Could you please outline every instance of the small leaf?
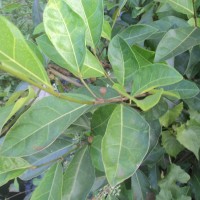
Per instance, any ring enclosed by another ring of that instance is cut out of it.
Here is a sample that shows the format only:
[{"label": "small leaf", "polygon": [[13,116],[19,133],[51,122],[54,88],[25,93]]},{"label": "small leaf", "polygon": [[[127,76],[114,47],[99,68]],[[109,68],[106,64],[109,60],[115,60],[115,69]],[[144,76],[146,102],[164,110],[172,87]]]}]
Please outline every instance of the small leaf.
[{"label": "small leaf", "polygon": [[91,48],[95,49],[95,47],[99,41],[101,36],[103,23],[104,18],[103,1],[103,0],[94,1],[92,0],[75,0],[77,1],[71,0],[65,0],[68,5],[72,8],[72,10],[82,17],[86,26],[86,41],[87,45],[93,47]]},{"label": "small leaf", "polygon": [[0,169],[0,186],[1,186],[7,183],[8,181],[17,177],[25,171],[26,169],[31,167],[29,163],[23,159],[21,158],[16,158],[0,157],[0,164],[1,162]]},{"label": "small leaf", "polygon": [[169,110],[159,119],[161,124],[166,127],[167,127],[173,123],[178,117],[181,113],[183,109],[183,103],[181,103],[177,105],[173,108]]},{"label": "small leaf", "polygon": [[164,64],[153,64],[140,68],[134,75],[134,79],[133,84],[132,93],[135,97],[135,95],[147,92],[157,87],[165,86],[166,85],[170,85],[174,83],[178,82],[182,80],[182,76],[174,69]]},{"label": "small leaf", "polygon": [[169,154],[171,156],[176,157],[184,148],[178,141],[175,136],[176,135],[174,135],[168,131],[163,131],[162,134],[162,144],[165,149],[168,155]]},{"label": "small leaf", "polygon": [[118,36],[115,36],[111,41],[109,45],[108,54],[109,59],[112,65],[113,70],[116,77],[119,83],[124,86],[125,85],[130,84],[130,81],[132,81],[134,73],[139,69],[139,65],[134,53],[133,52],[130,47],[123,39]]},{"label": "small leaf", "polygon": [[40,86],[45,85],[51,88],[51,87],[47,74],[44,69],[43,65],[25,41],[24,37],[23,36],[19,30],[10,22],[5,18],[1,16],[0,17],[0,26],[5,28],[1,29],[0,46],[0,61],[2,64],[0,68],[1,69],[25,81],[29,82],[33,84],[39,84]]},{"label": "small leaf", "polygon": [[139,167],[144,158],[147,153],[149,148],[150,132],[150,128],[147,122],[133,109],[122,105],[118,105],[113,112],[108,122],[107,129],[102,141],[102,155],[106,176],[110,185],[113,187],[120,183],[126,179],[134,174]]},{"label": "small leaf", "polygon": [[90,156],[87,145],[86,147],[80,149],[75,155],[73,159],[66,170],[63,181],[63,199],[72,200],[85,199],[93,185],[95,178],[94,168],[93,168]]},{"label": "small leaf", "polygon": [[159,30],[151,26],[143,24],[136,24],[138,25],[134,25],[130,26],[120,33],[119,36],[122,38],[131,46],[134,44],[142,42],[147,39],[153,34]]},{"label": "small leaf", "polygon": [[108,40],[111,40],[111,35],[112,29],[109,23],[109,22],[104,19],[103,27],[101,35],[102,37]]},{"label": "small leaf", "polygon": [[[44,98],[33,105],[28,111],[23,114],[15,124],[9,131],[5,138],[4,142],[0,151],[1,155],[13,157],[20,156],[27,156],[42,150],[52,143],[60,134],[76,120],[85,112],[91,107],[87,105],[81,105],[63,100],[52,96]],[[15,149],[15,151],[12,150]]]},{"label": "small leaf", "polygon": [[83,66],[81,70],[81,75],[83,79],[91,78],[95,77],[99,77],[104,76],[105,73],[103,68],[98,59],[88,50],[86,51],[86,55]]},{"label": "small leaf", "polygon": [[179,82],[172,85],[163,87],[164,90],[167,91],[168,91],[175,94],[179,95],[181,99],[186,99],[194,97],[199,93],[199,89],[195,83],[187,80],[183,80]]},{"label": "small leaf", "polygon": [[188,50],[194,46],[200,44],[200,30],[199,28],[187,27],[183,27],[185,28],[172,29],[167,32],[158,45],[157,50],[156,48],[155,62],[157,62],[169,59],[169,58],[174,57]]},{"label": "small leaf", "polygon": [[139,200],[139,199],[143,200],[147,199],[148,193],[150,193],[150,186],[149,182],[147,178],[143,173],[142,171],[138,169],[135,174],[131,177],[131,184],[132,190],[134,194],[134,199],[138,199]]},{"label": "small leaf", "polygon": [[63,175],[63,171],[61,163],[57,162],[59,163],[54,164],[45,174],[45,175],[42,180],[33,193],[31,197],[31,200],[62,200],[62,191]]},{"label": "small leaf", "polygon": [[85,26],[84,22],[80,16],[72,10],[66,2],[62,0],[50,0],[47,5],[44,11],[44,24],[45,30],[50,40],[56,49],[62,57],[66,62],[68,64],[67,69],[75,75],[79,77],[81,67],[82,67],[85,57],[86,50],[85,43]]}]

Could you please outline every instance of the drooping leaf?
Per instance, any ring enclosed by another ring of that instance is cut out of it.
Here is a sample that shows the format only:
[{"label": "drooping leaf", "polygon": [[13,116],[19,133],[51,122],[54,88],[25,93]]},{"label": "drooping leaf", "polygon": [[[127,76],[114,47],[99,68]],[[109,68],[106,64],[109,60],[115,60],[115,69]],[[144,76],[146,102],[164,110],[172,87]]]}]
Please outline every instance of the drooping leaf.
[{"label": "drooping leaf", "polygon": [[102,162],[101,148],[102,136],[100,135],[96,135],[98,136],[94,136],[93,139],[90,150],[90,153],[93,165],[95,168],[101,171],[104,171],[103,160]]},{"label": "drooping leaf", "polygon": [[83,20],[78,14],[73,11],[67,3],[63,0],[50,0],[47,5],[44,11],[44,24],[45,30],[50,40],[56,49],[68,65],[66,68],[75,75],[79,77],[81,67],[82,67],[85,57],[86,50],[85,43],[85,25]]},{"label": "drooping leaf", "polygon": [[25,171],[26,169],[31,167],[31,166],[28,162],[21,158],[16,158],[0,157],[0,186],[1,186],[8,182],[8,181],[13,179],[17,177]]},{"label": "drooping leaf", "polygon": [[25,81],[29,82],[33,84],[39,84],[40,86],[45,85],[51,88],[51,86],[47,75],[41,62],[30,48],[26,42],[23,36],[19,30],[10,22],[5,18],[1,16],[0,19],[0,27],[4,27],[1,32],[0,43],[0,61],[3,65],[0,65],[0,69],[6,71],[19,78]]},{"label": "drooping leaf", "polygon": [[172,29],[167,32],[158,45],[157,50],[156,48],[155,62],[160,62],[158,61],[166,60],[172,57],[174,57],[199,44],[200,44],[200,28],[186,27],[184,28]]},{"label": "drooping leaf", "polygon": [[178,187],[180,186],[176,183],[184,184],[182,183],[186,183],[189,181],[190,177],[185,171],[178,166],[174,164],[171,164],[169,174],[168,172],[167,176],[162,179],[159,183],[160,188],[161,188],[160,192],[162,192],[162,190],[166,191],[168,193],[170,192],[172,195],[173,199],[177,199],[181,197],[183,194],[183,196],[187,196],[188,188],[187,186],[183,187]]},{"label": "drooping leaf", "polygon": [[183,80],[179,82],[172,85],[163,87],[165,91],[169,92],[176,95],[180,96],[181,99],[188,99],[194,97],[199,93],[199,89],[195,83],[187,80]]},{"label": "drooping leaf", "polygon": [[89,78],[100,77],[104,76],[104,70],[101,64],[97,58],[88,50],[87,49],[86,54],[83,66],[80,73],[81,73],[82,78],[85,79]]},{"label": "drooping leaf", "polygon": [[150,128],[147,122],[133,109],[122,105],[118,105],[113,112],[108,122],[105,134],[102,141],[102,155],[106,176],[110,185],[113,187],[120,183],[129,177],[133,175],[140,165],[148,151],[149,147],[150,132]]},{"label": "drooping leaf", "polygon": [[181,103],[177,105],[171,109],[170,109],[159,119],[161,124],[166,127],[167,127],[173,123],[178,117],[181,113],[183,109],[183,103]]},{"label": "drooping leaf", "polygon": [[71,0],[65,0],[69,6],[73,9],[73,11],[80,15],[84,21],[87,29],[86,30],[86,41],[87,45],[93,47],[91,48],[95,49],[95,47],[99,41],[101,36],[103,23],[104,17],[103,4],[103,0],[94,1],[92,0],[75,0],[77,1]]},{"label": "drooping leaf", "polygon": [[152,64],[141,68],[134,74],[133,86],[132,91],[132,95],[135,95],[150,91],[151,90],[157,87],[159,87],[174,84],[172,83],[176,83],[182,80],[182,76],[174,69],[164,64]]},{"label": "drooping leaf", "polygon": [[[33,105],[28,111],[23,114],[15,124],[9,131],[1,148],[0,153],[2,155],[13,157],[20,156],[27,156],[42,150],[52,143],[60,134],[85,112],[91,107],[87,105],[81,105],[63,100],[52,96],[44,98]],[[15,149],[15,151],[12,150]]]},{"label": "drooping leaf", "polygon": [[103,136],[105,134],[108,121],[109,120],[111,115],[112,115],[113,110],[116,108],[116,104],[109,104],[111,105],[106,105],[101,107],[95,111],[92,117],[91,124],[91,128],[92,134],[97,135]]},{"label": "drooping leaf", "polygon": [[139,64],[135,55],[128,44],[120,37],[119,36],[115,36],[111,41],[109,45],[108,54],[109,59],[112,65],[113,70],[116,77],[119,83],[124,86],[125,85],[130,84],[130,81],[132,81],[133,76],[135,72],[139,69]]},{"label": "drooping leaf", "polygon": [[143,24],[136,24],[138,25],[134,25],[130,26],[123,31],[119,34],[121,38],[123,38],[131,47],[134,44],[142,42],[147,39],[153,34],[159,30],[151,26]]},{"label": "drooping leaf", "polygon": [[131,177],[131,184],[132,190],[134,194],[134,199],[139,199],[143,200],[147,199],[148,193],[150,193],[150,185],[148,180],[144,173],[140,170],[138,169],[135,174]]},{"label": "drooping leaf", "polygon": [[64,174],[63,185],[63,192],[62,197],[63,199],[72,200],[85,199],[93,185],[95,178],[94,167],[93,169],[92,163],[88,149],[87,145],[86,147],[81,148],[75,155],[73,159],[66,170]]},{"label": "drooping leaf", "polygon": [[178,141],[175,136],[175,134],[174,136],[171,132],[170,134],[170,131],[163,131],[162,134],[162,144],[166,151],[170,156],[176,157],[184,148]]},{"label": "drooping leaf", "polygon": [[24,180],[25,181],[30,180],[40,175],[44,172],[51,166],[53,165],[53,161],[58,159],[60,158],[76,147],[73,143],[68,141],[61,137],[61,138],[56,139],[56,141],[48,147],[45,149],[32,155],[24,157],[24,159],[30,163],[32,165],[36,167],[36,168],[26,170],[23,174],[20,175],[20,179]]},{"label": "drooping leaf", "polygon": [[33,193],[31,197],[31,200],[62,200],[62,191],[63,175],[63,171],[62,166],[60,162],[59,162],[55,164],[46,172],[46,173],[42,180]]}]

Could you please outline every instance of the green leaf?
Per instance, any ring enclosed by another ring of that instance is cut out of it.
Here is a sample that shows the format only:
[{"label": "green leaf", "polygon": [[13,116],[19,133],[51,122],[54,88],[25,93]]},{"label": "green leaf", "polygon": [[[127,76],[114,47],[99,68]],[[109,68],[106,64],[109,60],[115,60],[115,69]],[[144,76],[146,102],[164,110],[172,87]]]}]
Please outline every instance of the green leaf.
[{"label": "green leaf", "polygon": [[195,83],[187,80],[183,80],[179,82],[172,85],[163,87],[164,90],[170,92],[170,93],[174,93],[175,95],[179,95],[181,99],[186,99],[194,97],[199,93],[199,89]]},{"label": "green leaf", "polygon": [[178,141],[175,136],[175,134],[174,136],[171,132],[170,134],[170,131],[163,131],[162,134],[162,144],[165,149],[168,155],[169,154],[171,156],[176,157],[184,148]]},{"label": "green leaf", "polygon": [[181,103],[177,105],[176,106],[169,110],[159,119],[161,124],[166,127],[167,127],[173,123],[178,117],[181,113],[183,109],[183,103]]},{"label": "green leaf", "polygon": [[111,115],[112,115],[112,113],[116,107],[116,104],[109,104],[111,105],[106,105],[101,107],[95,111],[92,117],[91,124],[91,130],[93,135],[98,135],[103,136],[105,134],[108,121],[109,120]]},{"label": "green leaf", "polygon": [[17,177],[25,171],[26,169],[31,167],[29,163],[23,159],[21,158],[16,158],[0,157],[0,164],[1,162],[0,169],[0,186],[1,186],[7,183],[8,181]]},{"label": "green leaf", "polygon": [[26,42],[23,36],[19,30],[10,22],[5,18],[1,16],[0,17],[0,26],[5,28],[1,29],[0,46],[0,61],[2,64],[0,68],[1,69],[10,73],[15,76],[28,82],[39,84],[41,87],[43,84],[51,88],[51,86],[47,75],[41,62],[30,48]]},{"label": "green leaf", "polygon": [[141,68],[134,74],[134,78],[132,92],[133,95],[136,95],[147,92],[157,87],[159,87],[173,84],[182,80],[182,76],[174,69],[167,65],[163,64],[152,64]]},{"label": "green leaf", "polygon": [[157,50],[156,48],[155,62],[160,62],[158,61],[166,60],[172,57],[174,57],[199,44],[200,44],[200,30],[199,28],[187,27],[183,27],[185,28],[172,29],[167,32],[158,45]]},{"label": "green leaf", "polygon": [[31,197],[31,200],[62,200],[62,191],[63,175],[63,171],[62,166],[60,162],[59,162],[55,164],[46,172],[46,173],[42,180],[33,193]]},{"label": "green leaf", "polygon": [[104,168],[102,158],[101,152],[101,148],[102,136],[98,135],[96,136],[94,136],[93,139],[90,150],[90,153],[92,161],[94,167],[99,170],[104,172]]},{"label": "green leaf", "polygon": [[150,95],[146,97],[142,100],[137,100],[135,99],[134,101],[137,105],[139,107],[144,111],[146,111],[150,109],[155,106],[159,102],[163,92],[163,89],[159,89],[161,90],[157,90],[155,93],[155,94]]},{"label": "green leaf", "polygon": [[104,19],[103,27],[101,35],[102,37],[110,41],[111,39],[111,35],[112,29],[109,22]]},{"label": "green leaf", "polygon": [[194,15],[193,4],[194,3],[190,0],[168,0],[167,3],[169,3],[173,9],[177,11],[178,12],[192,16]]},{"label": "green leaf", "polygon": [[188,123],[187,126],[183,125],[179,128],[177,130],[177,140],[185,147],[189,150],[193,152],[198,160],[199,158],[200,140],[200,126],[196,125],[190,125],[190,123]]},{"label": "green leaf", "polygon": [[134,199],[138,199],[139,200],[139,199],[143,200],[147,199],[148,195],[149,192],[150,194],[150,185],[148,180],[144,173],[140,170],[138,169],[135,174],[131,177],[131,185],[133,193]]},{"label": "green leaf", "polygon": [[196,199],[200,199],[200,195],[199,191],[200,185],[200,171],[199,164],[198,166],[194,166],[192,172],[190,183],[191,185],[192,193],[194,194],[194,198]]},{"label": "green leaf", "polygon": [[130,26],[120,33],[119,36],[122,38],[131,46],[134,44],[142,42],[147,39],[153,34],[159,30],[151,26],[143,24],[136,24],[138,25],[134,25]]},{"label": "green leaf", "polygon": [[65,0],[68,5],[72,8],[72,10],[82,17],[86,26],[86,41],[87,45],[93,47],[91,48],[95,49],[95,47],[99,41],[101,36],[103,23],[104,18],[103,1],[103,0],[94,1],[92,0],[75,0],[77,1],[71,0]]},{"label": "green leaf", "polygon": [[105,73],[103,68],[101,64],[97,58],[88,50],[86,51],[86,55],[83,66],[81,70],[81,75],[83,79],[91,78],[95,77],[99,77],[104,76]]},{"label": "green leaf", "polygon": [[110,185],[113,187],[120,183],[126,179],[134,174],[139,167],[144,158],[147,153],[149,148],[150,132],[150,128],[147,122],[133,109],[122,105],[118,105],[113,112],[108,122],[107,129],[102,141],[102,155],[106,176]]},{"label": "green leaf", "polygon": [[[15,124],[9,131],[1,148],[0,153],[2,155],[13,157],[20,156],[25,156],[33,154],[45,148],[49,145],[66,129],[76,120],[92,106],[82,105],[70,102],[51,96],[44,98],[33,105],[28,111],[23,114]],[[12,150],[15,149],[15,151]]]},{"label": "green leaf", "polygon": [[[183,184],[188,182],[190,178],[190,176],[182,169],[178,166],[174,164],[171,164],[170,166],[170,170],[166,177],[162,179],[159,183],[161,190],[160,192],[162,192],[162,190],[169,192],[171,192],[173,199],[177,199],[181,197],[182,195],[185,196],[186,196],[188,191],[188,187],[181,187],[178,185],[181,184]],[[178,182],[179,184],[177,184]]]},{"label": "green leaf", "polygon": [[132,81],[134,73],[139,69],[139,65],[134,53],[133,52],[130,47],[123,39],[118,36],[115,36],[111,41],[109,45],[108,54],[109,59],[112,65],[113,70],[116,77],[119,83],[124,86],[125,85],[130,84],[130,81]]},{"label": "green leaf", "polygon": [[84,22],[80,16],[72,10],[66,2],[62,0],[50,0],[47,5],[44,11],[44,24],[45,30],[50,40],[58,52],[63,58],[66,62],[68,64],[67,69],[75,75],[78,76],[80,75],[80,70],[83,64],[85,57],[86,50],[85,43],[85,26]]},{"label": "green leaf", "polygon": [[93,169],[92,163],[88,149],[87,145],[86,147],[81,148],[75,155],[73,159],[69,165],[64,175],[63,184],[63,199],[72,200],[85,199],[89,192],[94,182],[95,178],[94,167]]}]

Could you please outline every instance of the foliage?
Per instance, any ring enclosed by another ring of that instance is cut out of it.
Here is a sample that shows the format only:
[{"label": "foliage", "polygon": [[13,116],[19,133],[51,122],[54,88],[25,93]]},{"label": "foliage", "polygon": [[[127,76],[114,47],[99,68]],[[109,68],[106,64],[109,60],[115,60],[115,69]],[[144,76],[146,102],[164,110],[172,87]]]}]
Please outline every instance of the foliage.
[{"label": "foliage", "polygon": [[[199,199],[199,190],[200,106],[199,82],[200,72],[200,30],[199,25],[200,5],[199,1],[184,0],[97,0],[56,0],[42,1],[34,0],[31,5],[31,1],[0,2],[0,25],[1,29],[0,44],[0,76],[1,89],[0,128],[0,187],[14,179],[17,186],[16,180],[31,181],[37,186],[35,190],[28,193],[26,199],[36,200],[57,199],[79,200],[84,199],[118,199],[123,200],[158,199]],[[28,5],[26,12],[21,8]],[[32,17],[30,25],[30,16],[32,12]],[[25,26],[21,25],[26,21]]]}]

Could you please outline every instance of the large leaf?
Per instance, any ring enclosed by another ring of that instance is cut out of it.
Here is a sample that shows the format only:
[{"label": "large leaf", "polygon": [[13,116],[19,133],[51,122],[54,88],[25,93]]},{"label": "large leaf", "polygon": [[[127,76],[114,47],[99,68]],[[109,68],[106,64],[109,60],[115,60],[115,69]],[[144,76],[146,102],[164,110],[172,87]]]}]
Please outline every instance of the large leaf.
[{"label": "large leaf", "polygon": [[40,183],[32,195],[31,200],[62,200],[62,191],[63,175],[63,171],[62,166],[60,162],[54,164],[45,175]]},{"label": "large leaf", "polygon": [[102,31],[103,22],[104,18],[103,1],[103,0],[94,1],[92,0],[75,0],[77,1],[71,0],[65,0],[67,3],[73,10],[74,11],[81,16],[85,23],[87,29],[86,30],[86,43],[94,49],[100,39]]},{"label": "large leaf", "polygon": [[195,96],[199,93],[199,89],[195,83],[187,80],[183,80],[179,82],[169,86],[164,87],[164,91],[165,89],[166,91],[179,96],[182,99],[186,99],[191,98]]},{"label": "large leaf", "polygon": [[114,187],[115,186],[134,174],[140,165],[148,151],[150,143],[150,128],[147,122],[133,109],[122,105],[118,105],[113,112],[108,122],[107,129],[102,141],[102,155],[106,176],[110,185]]},{"label": "large leaf", "polygon": [[124,86],[125,85],[130,84],[130,81],[132,81],[134,73],[139,69],[139,64],[137,60],[135,55],[127,43],[120,37],[119,36],[115,36],[111,41],[109,45],[108,54],[109,59],[112,65],[112,67],[114,71],[114,73],[119,83]]},{"label": "large leaf", "polygon": [[192,16],[193,16],[194,12],[193,7],[193,2],[190,0],[168,0],[167,3],[169,3],[173,9],[177,11],[178,12]]},{"label": "large leaf", "polygon": [[49,87],[51,87],[48,77],[41,62],[30,48],[26,42],[23,36],[19,30],[11,23],[5,18],[1,16],[0,17],[0,26],[5,28],[1,29],[0,46],[0,61],[2,64],[2,66],[0,66],[0,69],[4,70],[10,73],[19,78],[31,83],[40,84],[40,86],[45,85]]},{"label": "large leaf", "polygon": [[26,169],[31,167],[29,163],[23,159],[21,158],[16,158],[0,157],[0,186],[1,186],[8,182],[8,181],[17,177],[25,171]]},{"label": "large leaf", "polygon": [[63,199],[72,200],[76,200],[81,199],[79,200],[85,199],[93,185],[95,178],[94,168],[93,168],[90,156],[87,145],[86,147],[81,148],[75,155],[73,159],[67,169],[64,175],[63,184]]},{"label": "large leaf", "polygon": [[148,193],[150,193],[150,185],[148,180],[144,173],[138,169],[135,174],[131,177],[131,182],[132,190],[134,194],[134,198],[139,200],[143,200],[147,199]]},{"label": "large leaf", "polygon": [[134,25],[130,26],[123,31],[119,34],[129,45],[131,45],[142,42],[148,38],[153,34],[159,30],[151,26],[143,24],[136,24],[138,25]]},{"label": "large leaf", "polygon": [[184,28],[172,29],[167,32],[160,42],[156,50],[155,61],[158,62],[164,60],[166,60],[172,57],[174,57],[197,45],[200,44],[200,28],[186,27]]},{"label": "large leaf", "polygon": [[165,86],[166,85],[170,85],[174,83],[178,82],[182,80],[182,76],[174,69],[164,64],[152,64],[141,68],[135,73],[134,78],[132,92],[133,95],[141,94],[142,93],[147,92],[157,87]]},{"label": "large leaf", "polygon": [[67,69],[75,75],[79,77],[81,67],[82,67],[85,57],[86,50],[85,43],[85,26],[84,22],[80,16],[71,9],[67,3],[63,0],[50,0],[47,5],[44,11],[44,24],[45,30],[52,43],[59,53],[64,59],[68,65]]},{"label": "large leaf", "polygon": [[[52,143],[58,136],[78,118],[91,107],[86,105],[81,105],[63,100],[52,96],[44,98],[33,105],[28,111],[24,113],[10,130],[6,136],[5,140],[0,151],[1,155],[10,156],[24,156],[32,154],[42,150]],[[15,149],[15,151],[12,150]]]}]

